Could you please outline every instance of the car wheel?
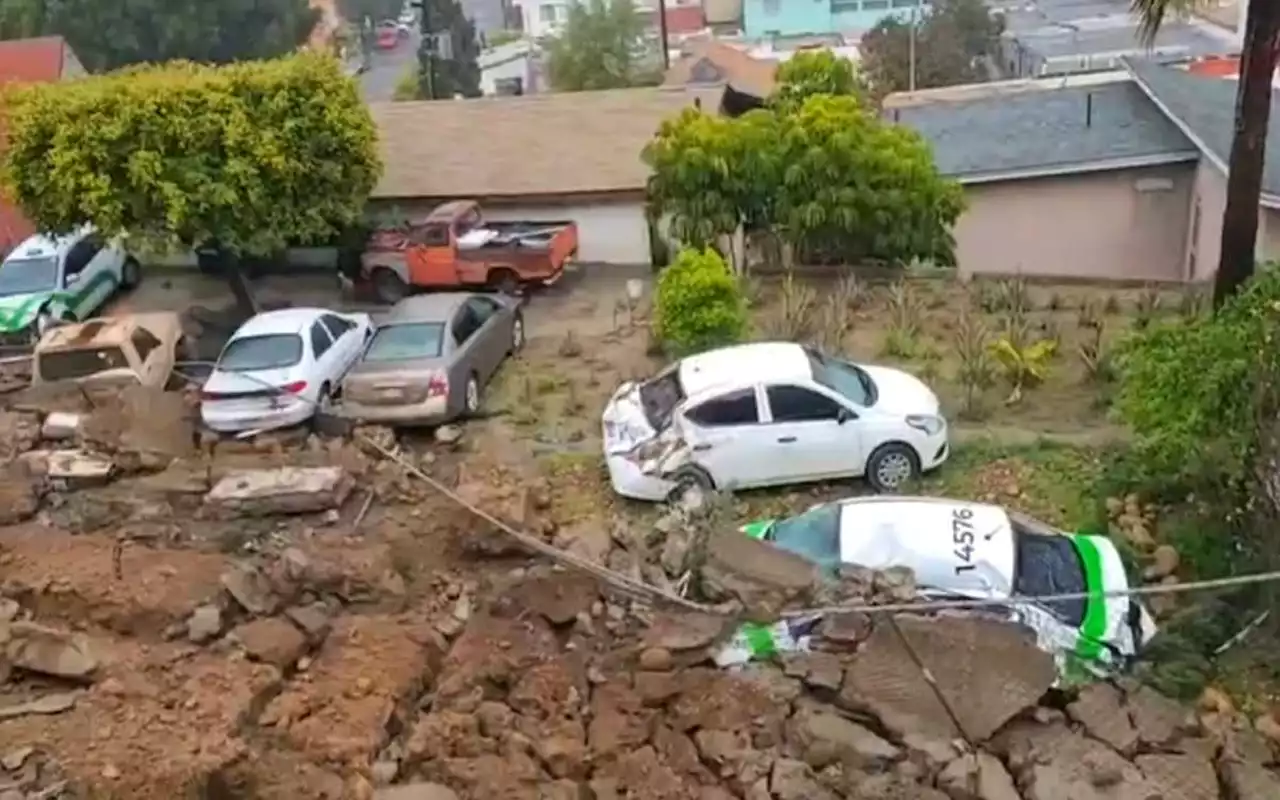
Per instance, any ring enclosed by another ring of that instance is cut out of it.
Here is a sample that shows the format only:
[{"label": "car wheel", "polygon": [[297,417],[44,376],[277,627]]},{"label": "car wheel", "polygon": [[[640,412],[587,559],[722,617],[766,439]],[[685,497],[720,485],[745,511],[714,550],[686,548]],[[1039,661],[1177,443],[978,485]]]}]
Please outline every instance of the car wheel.
[{"label": "car wheel", "polygon": [[511,336],[511,347],[510,352],[513,354],[519,352],[523,347],[525,343],[525,334],[524,323],[522,315],[517,314],[513,320]]},{"label": "car wheel", "polygon": [[140,263],[134,258],[130,257],[125,260],[122,267],[121,288],[131,290],[139,285],[142,277]]},{"label": "car wheel", "polygon": [[511,296],[518,296],[520,288],[520,282],[515,272],[509,269],[495,269],[489,273],[488,280],[489,285],[497,291],[503,294]]},{"label": "car wheel", "polygon": [[686,466],[678,470],[671,479],[675,485],[668,495],[668,502],[675,504],[684,502],[688,496],[692,495],[696,496],[709,494],[715,490],[714,482],[710,475],[703,469],[692,466]]},{"label": "car wheel", "polygon": [[478,378],[473,372],[467,379],[464,389],[464,414],[469,417],[478,414],[480,407],[480,391]]},{"label": "car wheel", "polygon": [[405,298],[409,293],[409,287],[399,275],[390,269],[380,268],[374,271],[372,275],[372,282],[375,294],[380,303],[392,305]]},{"label": "car wheel", "polygon": [[920,466],[918,457],[914,450],[906,444],[894,442],[882,445],[873,452],[866,465],[866,476],[868,481],[877,492],[890,493],[899,491],[920,476]]}]

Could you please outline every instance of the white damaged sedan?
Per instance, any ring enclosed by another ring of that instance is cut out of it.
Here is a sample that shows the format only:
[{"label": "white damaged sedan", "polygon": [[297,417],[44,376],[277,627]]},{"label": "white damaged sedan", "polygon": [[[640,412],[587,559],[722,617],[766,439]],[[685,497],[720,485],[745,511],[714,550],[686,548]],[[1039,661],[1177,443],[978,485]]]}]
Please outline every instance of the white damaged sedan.
[{"label": "white damaged sedan", "polygon": [[602,421],[606,462],[614,490],[623,497],[662,502],[692,487],[703,489],[741,489],[864,476],[879,491],[895,491],[923,473],[939,466],[948,458],[948,428],[935,393],[914,376],[896,369],[851,363],[794,343],[770,342],[727,347],[679,360],[645,382],[622,384],[605,408]]}]

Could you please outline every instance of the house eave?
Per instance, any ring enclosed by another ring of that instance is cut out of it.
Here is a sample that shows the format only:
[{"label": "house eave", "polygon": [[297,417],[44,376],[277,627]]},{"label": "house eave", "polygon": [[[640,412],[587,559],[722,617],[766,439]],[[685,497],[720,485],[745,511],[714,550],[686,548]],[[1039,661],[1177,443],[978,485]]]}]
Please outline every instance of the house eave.
[{"label": "house eave", "polygon": [[1199,151],[1183,151],[1179,152],[1155,155],[1038,166],[1008,170],[990,171],[951,176],[963,185],[980,184],[1064,176],[1177,164],[1197,161],[1200,157]]}]

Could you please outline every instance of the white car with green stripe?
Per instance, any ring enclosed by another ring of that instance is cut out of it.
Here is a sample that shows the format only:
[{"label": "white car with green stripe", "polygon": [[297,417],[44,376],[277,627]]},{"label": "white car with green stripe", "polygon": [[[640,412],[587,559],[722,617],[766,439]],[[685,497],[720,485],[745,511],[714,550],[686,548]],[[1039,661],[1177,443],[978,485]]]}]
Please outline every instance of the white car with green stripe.
[{"label": "white car with green stripe", "polygon": [[53,237],[42,235],[29,237],[10,253],[0,265],[0,336],[11,342],[33,342],[50,323],[77,321],[88,318],[101,308],[117,289],[135,287],[142,277],[138,261],[128,254],[118,241],[107,241],[89,225],[71,234]]},{"label": "white car with green stripe", "polygon": [[[1011,601],[987,610],[1006,614],[1036,631],[1039,646],[1056,657],[1063,678],[1083,677],[1080,670],[1103,675],[1126,669],[1156,631],[1153,619],[1136,598],[1100,596],[1130,588],[1119,552],[1107,537],[1064,533],[1036,520],[998,506],[939,498],[882,495],[852,498],[820,505],[792,518],[755,521],[743,527],[745,533],[812,560],[834,575],[842,564],[854,564],[878,570],[894,567],[912,568],[922,597],[957,597]],[[1033,602],[1016,598],[1072,593],[1099,593],[1097,597],[1071,601]],[[765,640],[770,629],[747,631],[751,651],[772,646]]]}]

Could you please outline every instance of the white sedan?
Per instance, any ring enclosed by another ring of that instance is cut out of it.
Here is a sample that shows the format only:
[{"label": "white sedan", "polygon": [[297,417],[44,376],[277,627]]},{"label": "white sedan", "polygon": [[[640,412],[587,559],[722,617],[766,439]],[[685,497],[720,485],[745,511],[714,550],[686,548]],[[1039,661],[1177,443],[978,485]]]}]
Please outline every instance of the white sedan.
[{"label": "white sedan", "polygon": [[208,429],[228,433],[268,430],[299,424],[309,419],[340,385],[343,377],[357,359],[374,330],[369,315],[361,313],[343,313],[317,308],[290,308],[258,314],[244,323],[229,339],[201,391],[201,417]]},{"label": "white sedan", "polygon": [[949,455],[948,428],[935,393],[915,377],[896,369],[852,364],[791,342],[745,344],[712,351],[677,361],[646,382],[622,384],[608,404],[602,417],[606,461],[613,487],[622,496],[651,501],[669,500],[691,487],[703,489],[740,489],[863,476],[879,491],[896,491],[924,472],[940,466]]}]

